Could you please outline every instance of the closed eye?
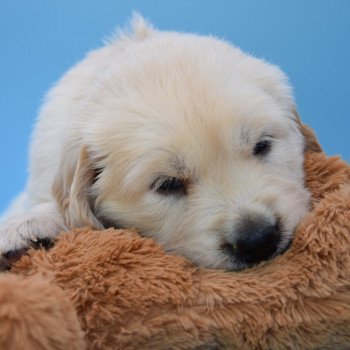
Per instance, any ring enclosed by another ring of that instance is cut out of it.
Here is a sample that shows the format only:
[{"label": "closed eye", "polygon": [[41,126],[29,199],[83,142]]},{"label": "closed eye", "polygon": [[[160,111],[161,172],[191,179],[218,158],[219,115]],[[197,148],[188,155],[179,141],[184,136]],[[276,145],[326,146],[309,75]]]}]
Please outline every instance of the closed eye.
[{"label": "closed eye", "polygon": [[150,189],[161,195],[185,195],[186,193],[186,184],[184,180],[180,178],[176,177],[166,176],[160,176],[151,184]]},{"label": "closed eye", "polygon": [[256,156],[264,156],[268,154],[271,150],[272,144],[271,140],[267,139],[265,139],[258,141],[255,145],[253,150],[253,154]]}]

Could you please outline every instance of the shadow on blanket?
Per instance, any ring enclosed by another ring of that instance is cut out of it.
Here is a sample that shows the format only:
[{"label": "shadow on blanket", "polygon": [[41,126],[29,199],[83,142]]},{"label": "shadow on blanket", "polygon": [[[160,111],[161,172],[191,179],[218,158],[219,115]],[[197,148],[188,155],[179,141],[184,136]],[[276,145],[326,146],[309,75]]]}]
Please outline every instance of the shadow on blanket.
[{"label": "shadow on blanket", "polygon": [[86,229],[78,229],[60,236],[54,248],[49,251],[31,251],[12,267],[11,273],[0,274],[0,349],[7,349],[255,349],[350,349],[350,168],[338,158],[313,153],[306,156],[305,165],[307,174],[306,183],[313,195],[312,210],[298,228],[292,246],[286,253],[272,261],[238,273],[196,268],[182,257],[167,255],[150,239],[141,238],[133,231],[111,229],[99,232]]}]

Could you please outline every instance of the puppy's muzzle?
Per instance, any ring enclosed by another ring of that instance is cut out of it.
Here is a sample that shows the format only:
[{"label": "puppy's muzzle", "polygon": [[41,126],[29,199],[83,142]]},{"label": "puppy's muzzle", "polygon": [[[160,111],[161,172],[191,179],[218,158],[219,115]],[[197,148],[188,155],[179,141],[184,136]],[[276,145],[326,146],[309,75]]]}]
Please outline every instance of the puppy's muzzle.
[{"label": "puppy's muzzle", "polygon": [[240,222],[235,231],[236,233],[236,237],[234,241],[225,243],[225,251],[229,254],[237,261],[250,266],[255,265],[272,257],[276,252],[281,237],[279,220],[273,223],[267,218],[254,216],[245,218]]}]

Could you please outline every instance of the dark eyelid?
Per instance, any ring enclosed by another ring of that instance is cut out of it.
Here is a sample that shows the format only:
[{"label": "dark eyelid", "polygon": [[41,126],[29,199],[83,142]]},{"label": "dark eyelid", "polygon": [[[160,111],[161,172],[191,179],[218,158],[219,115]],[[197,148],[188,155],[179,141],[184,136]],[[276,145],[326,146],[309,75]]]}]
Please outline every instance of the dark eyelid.
[{"label": "dark eyelid", "polygon": [[255,156],[262,157],[266,156],[271,150],[272,144],[272,140],[265,137],[256,142],[253,149],[253,153]]},{"label": "dark eyelid", "polygon": [[156,176],[149,187],[152,190],[157,190],[157,189],[162,183],[163,182],[168,178],[169,178],[169,176],[163,175],[160,175]]},{"label": "dark eyelid", "polygon": [[153,191],[161,195],[182,195],[186,194],[187,186],[186,186],[188,181],[187,180],[180,177],[172,176],[160,175],[151,183],[150,188]]}]

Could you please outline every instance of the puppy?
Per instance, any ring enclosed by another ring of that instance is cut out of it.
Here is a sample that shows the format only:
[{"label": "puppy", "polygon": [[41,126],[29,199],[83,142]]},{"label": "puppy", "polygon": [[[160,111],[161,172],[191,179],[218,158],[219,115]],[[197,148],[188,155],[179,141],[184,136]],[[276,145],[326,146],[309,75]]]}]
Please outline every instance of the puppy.
[{"label": "puppy", "polygon": [[17,200],[0,225],[0,251],[4,254],[24,248],[37,239],[52,238],[61,231],[88,225],[100,229],[111,227],[122,228],[135,227],[141,235],[154,238],[166,251],[180,254],[203,266],[233,270],[240,270],[271,258],[284,251],[291,242],[294,229],[308,210],[309,194],[304,186],[303,155],[305,150],[321,151],[313,132],[300,122],[287,78],[277,67],[252,57],[223,41],[212,37],[157,31],[139,16],[134,16],[131,33],[119,33],[102,48],[88,54],[86,58],[67,73],[49,93],[40,113],[32,139],[30,157],[30,174],[26,190]]}]

